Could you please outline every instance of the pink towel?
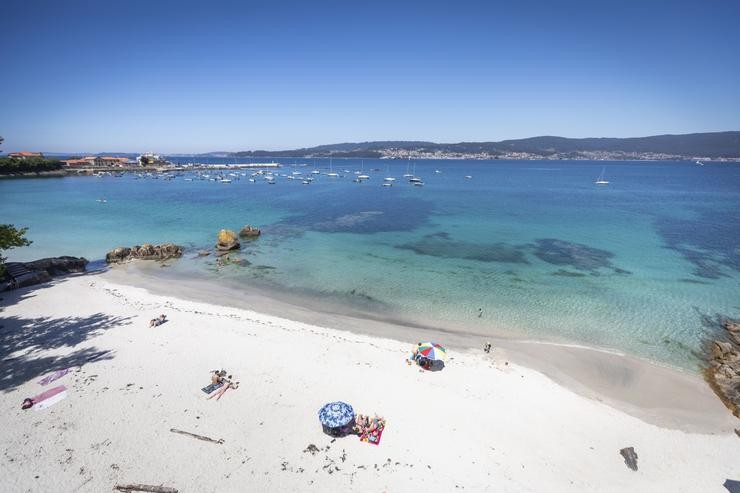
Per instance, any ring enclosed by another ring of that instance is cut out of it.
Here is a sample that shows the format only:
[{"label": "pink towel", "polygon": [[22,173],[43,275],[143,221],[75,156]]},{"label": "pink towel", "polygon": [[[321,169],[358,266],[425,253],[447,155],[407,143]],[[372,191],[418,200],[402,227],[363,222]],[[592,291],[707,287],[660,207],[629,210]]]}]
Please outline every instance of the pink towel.
[{"label": "pink towel", "polygon": [[48,408],[62,400],[67,397],[67,390],[62,390],[62,391],[38,403],[34,404],[33,409],[39,411]]},{"label": "pink towel", "polygon": [[384,427],[367,434],[363,434],[360,438],[361,441],[369,443],[377,446],[380,444],[380,440],[384,431]]},{"label": "pink towel", "polygon": [[46,376],[37,382],[43,386],[44,386],[64,376],[72,370],[68,368],[66,369],[58,370]]},{"label": "pink towel", "polygon": [[[60,385],[44,392],[36,396],[31,398],[33,403],[33,407],[37,409],[42,409],[48,407],[53,404],[66,397],[66,388],[64,385]],[[40,404],[47,400],[52,398],[56,398],[51,403],[48,403],[39,407],[39,403]],[[54,397],[61,394],[63,393],[64,397]]]}]

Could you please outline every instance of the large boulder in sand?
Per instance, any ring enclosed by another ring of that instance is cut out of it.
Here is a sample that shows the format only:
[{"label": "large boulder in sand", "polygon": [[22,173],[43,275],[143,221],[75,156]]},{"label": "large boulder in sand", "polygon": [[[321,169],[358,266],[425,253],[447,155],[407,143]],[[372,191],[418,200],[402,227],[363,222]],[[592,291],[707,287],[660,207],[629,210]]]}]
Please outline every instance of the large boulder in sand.
[{"label": "large boulder in sand", "polygon": [[239,237],[244,238],[255,238],[261,236],[261,229],[255,228],[250,225],[246,225],[239,231]]},{"label": "large boulder in sand", "polygon": [[109,263],[121,262],[128,259],[131,252],[131,248],[125,247],[117,247],[111,251],[106,254],[106,262]]},{"label": "large boulder in sand", "polygon": [[234,231],[230,230],[223,229],[219,231],[216,247],[216,249],[220,251],[228,251],[238,249],[240,248],[240,246],[237,235]]},{"label": "large boulder in sand", "polygon": [[84,272],[89,261],[81,256],[80,258],[69,256],[55,257],[47,258],[25,263],[26,268],[33,271],[45,271],[51,276],[55,276],[73,273]]},{"label": "large boulder in sand", "polygon": [[132,250],[132,255],[138,258],[145,259],[150,259],[154,257],[157,253],[156,248],[153,244],[146,244],[146,243],[140,246],[135,246]]},{"label": "large boulder in sand", "polygon": [[87,259],[68,256],[58,257],[47,258],[25,263],[14,262],[7,264],[4,275],[0,277],[0,291],[30,286],[51,281],[53,277],[78,272],[84,272],[88,263]]},{"label": "large boulder in sand", "polygon": [[146,244],[139,246],[138,245],[131,248],[123,247],[119,247],[107,253],[106,258],[106,263],[115,263],[122,262],[133,259],[148,260],[166,260],[172,258],[178,258],[182,256],[183,251],[182,247],[171,243],[166,243],[161,245]]}]

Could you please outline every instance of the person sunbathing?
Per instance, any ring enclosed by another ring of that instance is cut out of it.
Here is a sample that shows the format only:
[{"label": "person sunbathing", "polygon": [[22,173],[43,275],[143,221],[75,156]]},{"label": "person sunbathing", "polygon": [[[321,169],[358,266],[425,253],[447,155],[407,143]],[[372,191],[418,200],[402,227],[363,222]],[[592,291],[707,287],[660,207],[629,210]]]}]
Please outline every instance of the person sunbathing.
[{"label": "person sunbathing", "polygon": [[368,424],[368,418],[360,414],[356,416],[355,423],[353,427],[353,431],[359,435],[365,435]]},{"label": "person sunbathing", "polygon": [[[212,384],[216,384],[221,383],[226,375],[226,371],[224,370],[214,370],[211,375],[211,382]],[[232,378],[230,374],[228,378]]]},{"label": "person sunbathing", "polygon": [[211,394],[207,399],[210,399],[216,396],[216,400],[220,400],[221,396],[230,388],[235,390],[239,387],[239,382],[233,382],[225,380],[227,383],[217,391]]},{"label": "person sunbathing", "polygon": [[149,327],[155,327],[160,325],[166,322],[167,321],[166,316],[167,315],[162,314],[158,317],[150,320],[150,324]]}]

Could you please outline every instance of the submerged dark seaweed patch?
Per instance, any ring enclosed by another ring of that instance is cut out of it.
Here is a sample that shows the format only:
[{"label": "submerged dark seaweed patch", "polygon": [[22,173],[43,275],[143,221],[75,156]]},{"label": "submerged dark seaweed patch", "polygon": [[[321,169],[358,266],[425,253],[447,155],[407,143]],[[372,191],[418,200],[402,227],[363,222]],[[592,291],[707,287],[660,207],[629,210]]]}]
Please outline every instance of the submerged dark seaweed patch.
[{"label": "submerged dark seaweed patch", "polygon": [[554,276],[571,277],[584,277],[587,275],[579,272],[576,272],[568,271],[564,269],[559,269],[559,270],[552,273],[550,274]]},{"label": "submerged dark seaweed patch", "polygon": [[468,260],[475,260],[485,262],[528,263],[523,252],[520,248],[500,242],[496,243],[484,244],[447,240],[448,236],[443,236],[439,234],[428,235],[417,241],[397,246],[397,248],[412,251],[418,254],[443,258],[456,258]]},{"label": "submerged dark seaweed patch", "polygon": [[607,267],[613,268],[610,259],[615,255],[608,251],[594,248],[581,244],[555,239],[541,239],[535,241],[534,250],[535,256],[548,263],[555,265],[566,265],[578,270],[595,272],[598,268]]},{"label": "submerged dark seaweed patch", "polygon": [[728,275],[723,269],[729,269],[740,272],[740,213],[733,209],[721,210],[714,209],[710,211],[699,210],[696,218],[692,219],[661,217],[656,220],[656,229],[663,238],[667,248],[671,249],[677,252],[694,265],[693,274],[699,277],[710,279],[716,279]]},{"label": "submerged dark seaweed patch", "polygon": [[279,225],[320,232],[369,234],[393,231],[412,231],[427,221],[432,212],[431,203],[420,199],[395,196],[385,196],[376,194],[355,196],[343,194],[338,197],[332,196],[328,201],[320,203],[320,207],[315,207],[283,220]]},{"label": "submerged dark seaweed patch", "polygon": [[687,278],[682,278],[677,281],[686,283],[695,284],[707,285],[712,284],[709,282]]}]

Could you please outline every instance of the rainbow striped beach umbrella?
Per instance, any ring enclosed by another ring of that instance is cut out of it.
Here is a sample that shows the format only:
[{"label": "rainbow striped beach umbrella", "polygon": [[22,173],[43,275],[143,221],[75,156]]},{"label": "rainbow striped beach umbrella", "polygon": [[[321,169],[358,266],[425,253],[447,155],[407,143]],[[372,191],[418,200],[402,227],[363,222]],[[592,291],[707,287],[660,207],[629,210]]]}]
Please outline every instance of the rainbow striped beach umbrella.
[{"label": "rainbow striped beach umbrella", "polygon": [[418,348],[418,354],[430,360],[440,361],[444,361],[446,358],[446,349],[440,345],[436,343],[426,342],[421,344]]}]

